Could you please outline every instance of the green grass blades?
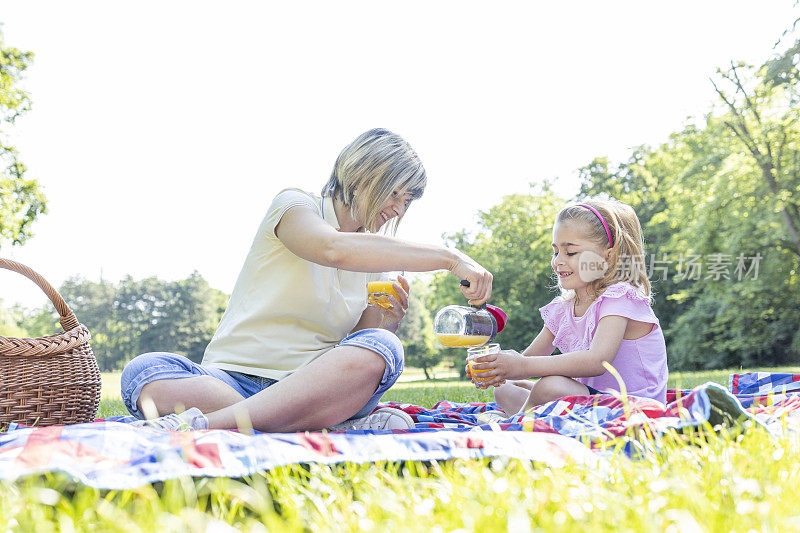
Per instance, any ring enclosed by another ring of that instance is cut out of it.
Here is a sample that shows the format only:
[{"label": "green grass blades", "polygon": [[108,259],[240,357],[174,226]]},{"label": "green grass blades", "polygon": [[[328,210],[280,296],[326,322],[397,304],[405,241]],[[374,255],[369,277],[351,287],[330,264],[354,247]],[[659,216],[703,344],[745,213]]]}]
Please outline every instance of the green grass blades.
[{"label": "green grass blades", "polygon": [[735,438],[711,433],[668,437],[658,453],[648,452],[634,462],[621,455],[611,456],[605,468],[590,471],[573,465],[555,469],[532,462],[503,459],[422,463],[394,463],[288,466],[242,479],[178,479],[126,491],[102,491],[75,484],[58,475],[46,475],[0,485],[0,529],[15,531],[183,531],[210,530],[283,531],[332,530],[479,531],[502,528],[514,531],[549,530],[717,531],[796,530],[800,527],[800,512],[795,504],[800,473],[800,442],[797,435],[773,438],[759,428],[749,428]]}]

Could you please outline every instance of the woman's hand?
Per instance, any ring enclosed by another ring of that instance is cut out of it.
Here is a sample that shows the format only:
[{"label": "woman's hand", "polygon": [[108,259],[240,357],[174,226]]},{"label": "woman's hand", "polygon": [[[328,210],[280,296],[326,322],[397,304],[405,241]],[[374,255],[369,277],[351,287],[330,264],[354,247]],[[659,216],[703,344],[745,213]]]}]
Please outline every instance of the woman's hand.
[{"label": "woman's hand", "polygon": [[481,388],[487,388],[491,386],[498,386],[502,384],[507,380],[526,379],[532,376],[526,375],[526,362],[527,358],[521,354],[513,350],[501,350],[500,352],[481,356],[474,360],[473,371],[478,371],[485,370],[488,372],[480,372],[482,382],[476,383]]},{"label": "woman's hand", "polygon": [[407,280],[400,274],[397,280],[393,285],[394,290],[397,294],[397,298],[390,294],[386,297],[391,304],[391,308],[385,308],[379,305],[371,303],[369,305],[378,310],[381,314],[381,322],[379,327],[395,333],[408,308],[410,290],[410,286]]},{"label": "woman's hand", "polygon": [[455,264],[449,270],[461,280],[465,280],[469,282],[469,287],[461,285],[461,291],[468,300],[471,305],[480,305],[487,301],[491,295],[493,278],[492,274],[476,262],[466,255],[457,250],[453,250],[457,257]]}]

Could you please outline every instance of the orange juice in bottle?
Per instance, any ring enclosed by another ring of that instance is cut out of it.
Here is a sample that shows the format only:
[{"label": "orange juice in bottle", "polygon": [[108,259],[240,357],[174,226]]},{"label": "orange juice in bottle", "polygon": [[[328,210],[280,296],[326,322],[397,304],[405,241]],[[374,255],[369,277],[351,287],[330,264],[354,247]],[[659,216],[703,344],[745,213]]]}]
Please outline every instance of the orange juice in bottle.
[{"label": "orange juice in bottle", "polygon": [[461,347],[480,346],[493,340],[498,331],[498,323],[491,313],[484,308],[451,305],[443,308],[437,313],[434,319],[434,334],[443,345],[449,347]]},{"label": "orange juice in bottle", "polygon": [[435,335],[441,344],[448,347],[465,347],[480,346],[489,341],[490,337],[489,335],[477,335],[451,334],[440,333]]}]

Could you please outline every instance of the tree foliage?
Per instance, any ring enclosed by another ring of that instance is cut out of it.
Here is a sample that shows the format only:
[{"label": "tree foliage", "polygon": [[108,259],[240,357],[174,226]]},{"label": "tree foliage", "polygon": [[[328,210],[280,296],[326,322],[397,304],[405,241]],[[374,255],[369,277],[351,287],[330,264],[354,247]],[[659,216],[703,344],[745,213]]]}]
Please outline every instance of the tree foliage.
[{"label": "tree foliage", "polygon": [[732,64],[728,71],[720,71],[718,82],[712,82],[720,98],[727,106],[727,113],[720,117],[725,126],[733,133],[740,146],[733,146],[733,151],[746,155],[758,171],[764,186],[760,187],[773,211],[779,214],[783,225],[781,245],[800,257],[800,198],[797,193],[800,186],[800,142],[798,124],[800,97],[800,83],[770,83],[763,68],[757,70],[749,66]]},{"label": "tree foliage", "polygon": [[0,243],[21,244],[31,236],[31,226],[38,215],[45,212],[46,200],[40,190],[37,181],[26,177],[26,167],[19,159],[17,150],[9,144],[4,126],[15,123],[16,119],[30,109],[30,96],[19,85],[25,70],[29,67],[34,55],[6,45],[0,30]]},{"label": "tree foliage", "polygon": [[432,295],[427,285],[423,282],[415,280],[412,284],[407,312],[397,331],[397,335],[401,340],[404,347],[406,365],[422,369],[427,379],[431,378],[430,370],[442,361],[443,353],[437,344],[433,331],[433,325],[430,310]]},{"label": "tree foliage", "polygon": [[0,336],[21,338],[29,336],[28,335],[27,331],[20,326],[22,319],[22,310],[16,306],[9,308],[2,307],[2,299],[0,299]]},{"label": "tree foliage", "polygon": [[[177,281],[164,281],[153,277],[139,280],[128,277],[116,285],[106,281],[94,282],[74,277],[62,285],[59,291],[80,322],[86,325],[92,335],[91,345],[101,369],[105,371],[119,370],[137,354],[154,351],[165,351],[182,354],[199,363],[227,304],[227,295],[209,286],[199,273],[195,272],[186,279]],[[58,331],[57,315],[49,305],[34,312],[9,311],[17,320],[5,320],[10,325],[1,331],[10,331],[13,325],[16,332],[35,337],[52,334]],[[3,317],[0,313],[0,325]]]},{"label": "tree foliage", "polygon": [[[775,46],[777,51],[783,46],[786,50],[779,51],[765,63],[764,77],[767,83],[771,85],[794,85],[800,82],[800,40],[797,33],[800,32],[800,17],[797,17],[790,26],[783,32]],[[795,8],[800,4],[797,0],[795,0]]]}]

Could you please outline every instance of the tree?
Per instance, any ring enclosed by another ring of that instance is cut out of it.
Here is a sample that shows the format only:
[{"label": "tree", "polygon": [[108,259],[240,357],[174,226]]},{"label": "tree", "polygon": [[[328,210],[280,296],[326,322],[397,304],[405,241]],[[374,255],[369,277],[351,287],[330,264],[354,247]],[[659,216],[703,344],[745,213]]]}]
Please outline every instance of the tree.
[{"label": "tree", "polygon": [[[775,46],[775,50],[779,50],[781,46],[787,46],[783,52],[777,52],[774,57],[765,62],[765,79],[770,85],[793,84],[800,82],[800,38],[798,38],[798,30],[800,30],[800,16],[793,21],[789,28],[783,32]],[[795,0],[795,8],[800,4],[797,0]]]},{"label": "tree", "polygon": [[168,350],[183,354],[196,362],[200,362],[206,347],[214,333],[227,304],[227,296],[221,292],[211,288],[196,270],[187,279],[169,283],[158,282],[153,279],[144,280],[146,289],[140,292],[138,303],[149,302],[145,309],[150,309],[149,319],[142,324],[139,340],[139,350],[143,352]]},{"label": "tree", "polygon": [[80,277],[73,277],[64,282],[58,290],[80,322],[87,326],[92,336],[91,345],[94,353],[102,370],[115,370],[135,352],[137,339],[132,335],[130,324],[120,319],[114,308],[119,290],[114,284],[104,280],[93,282]]},{"label": "tree", "polygon": [[764,198],[781,217],[785,233],[782,237],[782,246],[789,249],[800,258],[800,136],[798,126],[800,95],[800,81],[794,76],[788,78],[786,82],[778,83],[767,76],[769,70],[766,66],[758,69],[742,64],[731,63],[730,70],[718,72],[719,80],[712,80],[715,89],[729,112],[721,118],[727,128],[732,132],[756,165],[766,186]]},{"label": "tree", "polygon": [[22,326],[22,311],[16,306],[9,309],[2,307],[2,299],[0,299],[0,336],[21,338],[30,336]]},{"label": "tree", "polygon": [[428,371],[442,361],[442,352],[438,347],[433,331],[433,327],[430,289],[423,283],[415,279],[412,285],[407,312],[398,329],[397,334],[401,340],[404,347],[406,365],[423,369],[426,379],[432,379]]},{"label": "tree", "polygon": [[31,310],[22,308],[18,308],[18,313],[19,319],[18,326],[25,332],[26,336],[34,338],[52,335],[61,332],[62,328],[58,320],[58,316],[52,305],[48,303],[39,308]]},{"label": "tree", "polygon": [[38,215],[46,212],[46,201],[36,180],[25,177],[26,168],[19,159],[17,150],[7,142],[3,124],[14,124],[17,118],[30,109],[30,98],[27,92],[19,88],[18,84],[33,58],[32,52],[22,52],[5,44],[0,31],[0,245],[4,242],[9,242],[13,245],[24,243],[31,235],[31,226]]},{"label": "tree", "polygon": [[[142,352],[165,351],[182,354],[197,362],[201,361],[205,348],[213,334],[227,303],[227,295],[210,287],[198,272],[194,272],[187,279],[169,282],[154,277],[138,280],[128,277],[116,285],[105,281],[93,282],[80,278],[73,278],[64,283],[59,291],[75,313],[79,321],[87,326],[92,335],[92,347],[102,370],[119,370],[131,359]],[[48,310],[48,315],[52,321],[55,314]]]}]

